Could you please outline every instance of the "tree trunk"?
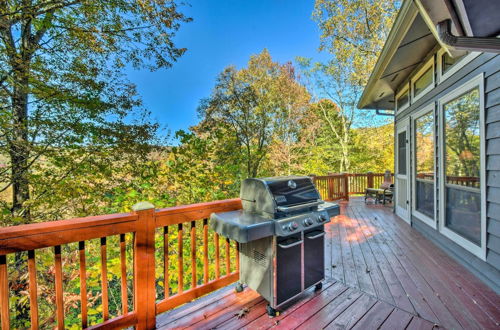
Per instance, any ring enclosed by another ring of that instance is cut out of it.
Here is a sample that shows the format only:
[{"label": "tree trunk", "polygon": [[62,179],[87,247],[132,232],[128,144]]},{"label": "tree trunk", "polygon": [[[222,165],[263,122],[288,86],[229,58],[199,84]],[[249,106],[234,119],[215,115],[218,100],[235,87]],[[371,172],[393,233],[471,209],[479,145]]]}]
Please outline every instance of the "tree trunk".
[{"label": "tree trunk", "polygon": [[14,84],[12,100],[12,135],[9,146],[12,170],[11,175],[13,197],[12,198],[12,215],[15,217],[22,217],[24,223],[30,223],[30,213],[25,204],[30,198],[28,171],[29,148],[28,133],[28,107],[29,71],[27,61],[20,61],[22,62],[14,71]]}]

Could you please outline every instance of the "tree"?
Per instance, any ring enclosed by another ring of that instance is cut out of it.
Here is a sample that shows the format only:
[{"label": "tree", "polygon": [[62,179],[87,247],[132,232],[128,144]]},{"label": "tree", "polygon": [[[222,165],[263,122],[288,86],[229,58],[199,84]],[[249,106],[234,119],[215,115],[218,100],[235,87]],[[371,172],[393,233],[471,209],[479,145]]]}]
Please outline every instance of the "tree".
[{"label": "tree", "polygon": [[84,0],[68,0],[40,1],[0,1],[0,99],[2,105],[0,119],[0,153],[9,157],[0,174],[0,181],[4,183],[1,191],[12,190],[11,212],[14,217],[30,222],[31,204],[51,191],[56,184],[71,179],[72,175],[86,166],[88,170],[110,171],[118,153],[145,157],[158,129],[158,125],[150,121],[133,86],[121,75],[125,64],[138,68],[146,67],[152,70],[170,67],[175,60],[185,52],[185,48],[177,48],[171,39],[181,23],[191,20],[178,11],[177,3],[170,0],[116,0],[106,1]]},{"label": "tree", "polygon": [[[207,132],[217,130],[227,133],[229,143],[222,147],[229,153],[235,153],[240,164],[242,164],[247,177],[254,177],[258,175],[260,167],[268,154],[271,143],[277,138],[289,144],[296,140],[296,131],[293,127],[296,117],[307,108],[309,96],[305,88],[295,80],[293,67],[289,64],[282,65],[273,61],[268,51],[264,50],[259,54],[251,57],[246,68],[238,70],[234,67],[228,67],[218,76],[216,84],[210,97],[202,101],[198,110],[202,120],[197,129],[201,132]],[[230,146],[236,149],[226,149]]]},{"label": "tree", "polygon": [[321,38],[320,50],[327,51],[334,56],[330,65],[343,66],[349,73],[346,78],[348,83],[359,86],[364,86],[374,66],[380,52],[386,40],[394,18],[401,4],[401,1],[385,0],[316,0],[313,13],[313,19],[317,21],[321,32]]}]

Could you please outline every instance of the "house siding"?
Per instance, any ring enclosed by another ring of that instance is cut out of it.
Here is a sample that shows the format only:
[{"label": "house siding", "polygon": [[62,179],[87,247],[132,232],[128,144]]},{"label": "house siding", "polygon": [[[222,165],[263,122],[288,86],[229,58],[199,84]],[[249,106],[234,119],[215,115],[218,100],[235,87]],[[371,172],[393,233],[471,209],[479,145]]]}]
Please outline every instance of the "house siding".
[{"label": "house siding", "polygon": [[[395,120],[396,125],[430,103],[436,104],[437,100],[452,91],[481,73],[484,73],[485,109],[484,123],[485,129],[486,155],[485,159],[486,175],[486,201],[486,227],[487,231],[486,240],[486,261],[480,259],[440,233],[413,216],[412,225],[453,257],[463,264],[498,293],[500,293],[500,55],[485,53],[478,56],[432,90],[406,109],[397,114]],[[436,127],[435,134],[436,155],[435,153],[436,173],[439,173],[439,131]],[[436,194],[437,221],[439,221],[439,174],[436,178],[437,189]],[[438,122],[438,110],[435,106],[435,118]]]}]

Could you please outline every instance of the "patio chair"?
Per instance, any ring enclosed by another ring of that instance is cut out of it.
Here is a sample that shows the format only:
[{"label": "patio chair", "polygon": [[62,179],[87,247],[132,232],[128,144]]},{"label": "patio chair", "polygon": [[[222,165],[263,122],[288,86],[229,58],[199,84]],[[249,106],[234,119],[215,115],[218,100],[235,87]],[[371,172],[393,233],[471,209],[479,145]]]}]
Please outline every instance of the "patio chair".
[{"label": "patio chair", "polygon": [[380,202],[385,205],[387,201],[388,202],[392,202],[394,190],[394,186],[392,183],[392,175],[390,170],[386,170],[384,174],[384,181],[379,188],[365,188],[365,204],[368,198],[373,198],[376,204]]}]

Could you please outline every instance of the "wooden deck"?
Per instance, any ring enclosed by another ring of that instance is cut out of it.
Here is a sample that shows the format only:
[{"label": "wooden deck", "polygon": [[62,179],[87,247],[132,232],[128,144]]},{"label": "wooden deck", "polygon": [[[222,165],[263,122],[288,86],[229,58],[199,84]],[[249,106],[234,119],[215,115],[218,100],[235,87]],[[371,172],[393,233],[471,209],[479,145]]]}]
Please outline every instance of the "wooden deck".
[{"label": "wooden deck", "polygon": [[[179,308],[158,316],[157,325],[159,329],[180,328],[190,328],[209,329],[213,328],[234,329],[242,328],[257,329],[274,327],[287,329],[296,328],[317,329],[321,328],[392,329],[431,329],[437,327],[455,329],[498,329],[500,320],[500,297],[454,260],[449,257],[436,246],[393,214],[390,208],[379,205],[365,205],[361,199],[351,199],[350,203],[341,202],[342,213],[327,225],[326,255],[327,279],[320,292],[307,291],[278,317],[269,318],[265,312],[266,302],[256,293],[248,289],[236,294],[231,286],[220,290]],[[240,319],[237,315],[241,310],[246,312]]]}]

